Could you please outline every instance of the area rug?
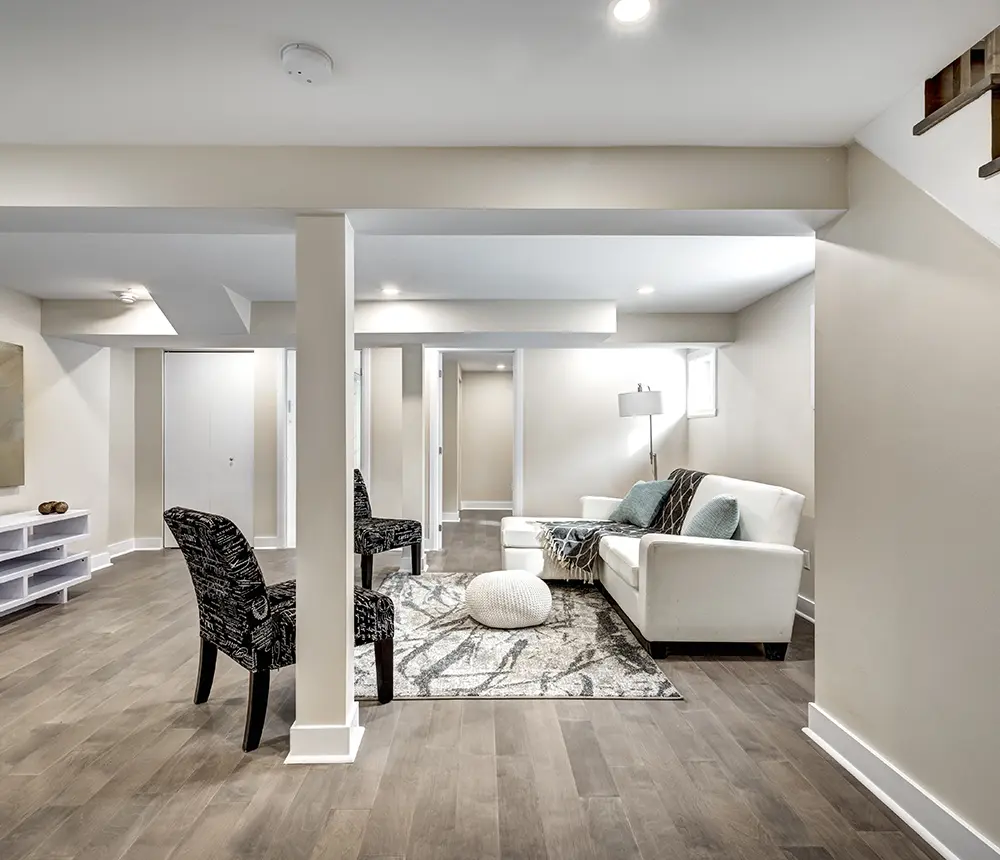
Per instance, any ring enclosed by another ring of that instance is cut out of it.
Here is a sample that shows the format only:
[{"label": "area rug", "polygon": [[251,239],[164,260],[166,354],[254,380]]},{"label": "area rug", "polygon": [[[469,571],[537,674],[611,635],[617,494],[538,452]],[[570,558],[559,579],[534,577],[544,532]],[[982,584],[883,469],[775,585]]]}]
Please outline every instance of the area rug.
[{"label": "area rug", "polygon": [[[388,576],[379,590],[393,598],[396,612],[394,696],[398,698],[605,698],[681,700],[681,695],[639,644],[597,588],[551,583],[553,601],[550,617],[542,626],[517,630],[497,630],[483,627],[467,616],[464,599],[465,589],[476,573],[428,573],[418,576],[399,573]],[[376,698],[373,645],[356,648],[356,695],[360,698]]]}]

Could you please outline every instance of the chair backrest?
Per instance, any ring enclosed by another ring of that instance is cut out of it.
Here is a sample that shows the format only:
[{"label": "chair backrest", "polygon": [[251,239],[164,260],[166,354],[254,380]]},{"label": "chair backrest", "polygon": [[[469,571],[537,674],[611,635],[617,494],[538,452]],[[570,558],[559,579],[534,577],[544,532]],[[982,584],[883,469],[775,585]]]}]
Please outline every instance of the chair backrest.
[{"label": "chair backrest", "polygon": [[164,513],[164,519],[182,552],[193,582],[199,614],[202,637],[218,647],[246,668],[253,670],[259,668],[257,651],[269,653],[270,641],[264,641],[259,628],[269,623],[270,610],[265,581],[253,550],[237,526],[225,517],[174,506]]},{"label": "chair backrest", "polygon": [[685,524],[700,507],[717,495],[734,495],[739,503],[740,517],[740,535],[743,540],[789,545],[794,545],[805,498],[800,494],[782,487],[741,480],[724,476],[708,474],[701,480],[687,513]]},{"label": "chair backrest", "polygon": [[372,518],[372,511],[369,496],[363,476],[359,469],[354,469],[354,518],[355,522]]}]

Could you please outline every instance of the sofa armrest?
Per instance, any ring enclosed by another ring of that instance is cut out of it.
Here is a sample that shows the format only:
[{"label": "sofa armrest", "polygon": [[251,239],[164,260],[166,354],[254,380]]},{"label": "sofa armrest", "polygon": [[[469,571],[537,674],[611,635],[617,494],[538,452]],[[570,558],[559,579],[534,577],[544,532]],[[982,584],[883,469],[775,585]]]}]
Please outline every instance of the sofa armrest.
[{"label": "sofa armrest", "polygon": [[581,498],[581,517],[585,520],[607,520],[610,514],[621,501],[621,499],[617,498],[598,496],[585,496]]},{"label": "sofa armrest", "polygon": [[639,592],[646,623],[669,632],[677,641],[725,641],[786,642],[790,640],[802,571],[803,552],[793,546],[734,540],[726,540],[664,535],[646,535],[640,541]]}]

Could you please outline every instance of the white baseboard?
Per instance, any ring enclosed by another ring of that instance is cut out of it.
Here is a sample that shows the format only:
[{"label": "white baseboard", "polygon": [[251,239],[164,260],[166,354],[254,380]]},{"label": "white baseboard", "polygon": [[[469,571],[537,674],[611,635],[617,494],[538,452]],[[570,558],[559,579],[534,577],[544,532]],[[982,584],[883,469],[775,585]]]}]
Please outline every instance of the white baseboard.
[{"label": "white baseboard", "polygon": [[135,548],[135,540],[133,538],[111,544],[108,548],[108,553],[112,560],[116,558],[133,552]]},{"label": "white baseboard", "polygon": [[276,536],[255,536],[253,542],[253,546],[255,550],[269,550],[281,548],[280,543],[280,539]]},{"label": "white baseboard", "polygon": [[461,509],[466,510],[513,510],[513,502],[508,500],[507,501],[485,500],[474,500],[470,501],[461,501]]},{"label": "white baseboard", "polygon": [[989,840],[817,705],[810,703],[808,727],[802,731],[874,794],[932,847],[948,860],[1000,860],[1000,848]]},{"label": "white baseboard", "polygon": [[800,594],[797,600],[796,614],[815,625],[815,601]]},{"label": "white baseboard", "polygon": [[112,562],[111,555],[107,552],[102,553],[95,553],[90,556],[90,572],[92,573],[112,567]]},{"label": "white baseboard", "polygon": [[365,729],[359,725],[359,714],[358,705],[354,701],[352,713],[346,725],[325,725],[305,724],[295,721],[290,728],[289,739],[289,753],[285,760],[285,764],[329,764],[354,762]]},{"label": "white baseboard", "polygon": [[134,539],[134,551],[157,551],[163,549],[163,542],[162,538],[147,537],[141,538],[138,537]]},{"label": "white baseboard", "polygon": [[460,516],[459,512],[455,511],[453,512],[444,512],[442,515],[442,521],[444,522],[451,523],[460,522]]}]

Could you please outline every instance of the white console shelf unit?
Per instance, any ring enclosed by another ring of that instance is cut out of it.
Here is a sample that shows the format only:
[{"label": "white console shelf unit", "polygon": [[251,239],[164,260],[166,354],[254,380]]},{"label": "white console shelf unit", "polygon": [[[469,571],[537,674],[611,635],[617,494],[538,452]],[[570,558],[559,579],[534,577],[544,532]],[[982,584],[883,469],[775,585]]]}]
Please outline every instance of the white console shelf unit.
[{"label": "white console shelf unit", "polygon": [[89,538],[89,515],[87,510],[71,510],[64,514],[44,515],[28,512],[0,516],[0,615],[37,603],[67,603],[69,588],[91,579],[89,551],[74,552],[74,544]]}]

